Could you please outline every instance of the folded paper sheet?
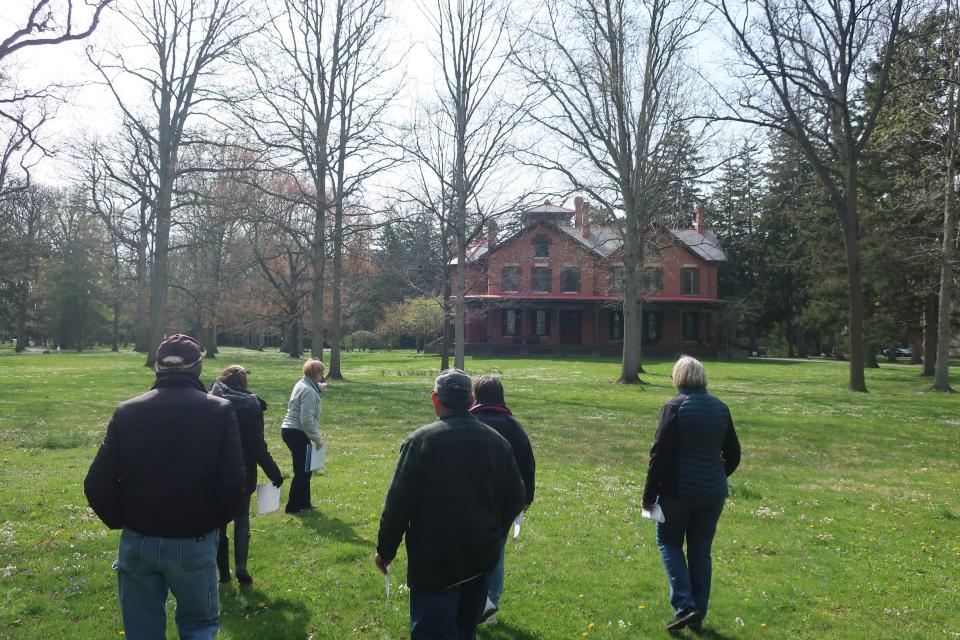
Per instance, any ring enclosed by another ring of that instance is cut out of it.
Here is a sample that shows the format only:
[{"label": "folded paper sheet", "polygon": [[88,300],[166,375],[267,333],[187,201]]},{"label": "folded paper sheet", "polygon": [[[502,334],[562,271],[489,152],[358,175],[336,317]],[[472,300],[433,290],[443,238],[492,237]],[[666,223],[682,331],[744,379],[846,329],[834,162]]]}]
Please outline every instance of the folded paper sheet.
[{"label": "folded paper sheet", "polygon": [[307,446],[306,461],[305,470],[308,472],[318,470],[322,470],[324,466],[327,450],[327,446],[325,443],[318,451],[312,443],[308,443]]},{"label": "folded paper sheet", "polygon": [[520,535],[521,525],[524,519],[524,512],[521,511],[514,520],[513,525],[513,538],[515,539]]},{"label": "folded paper sheet", "polygon": [[646,519],[652,520],[656,522],[662,523],[666,522],[661,508],[659,504],[654,504],[651,510],[642,510],[642,517]]},{"label": "folded paper sheet", "polygon": [[276,487],[269,483],[257,485],[257,509],[259,514],[265,514],[277,510],[280,504],[280,488]]}]

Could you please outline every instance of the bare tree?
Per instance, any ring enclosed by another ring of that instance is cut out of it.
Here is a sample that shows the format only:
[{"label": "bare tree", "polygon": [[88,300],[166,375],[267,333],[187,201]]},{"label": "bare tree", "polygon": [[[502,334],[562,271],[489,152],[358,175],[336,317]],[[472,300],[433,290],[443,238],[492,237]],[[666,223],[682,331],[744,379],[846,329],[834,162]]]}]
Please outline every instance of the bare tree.
[{"label": "bare tree", "polygon": [[327,250],[327,215],[331,205],[328,188],[332,165],[331,137],[337,112],[337,90],[345,71],[344,66],[358,35],[349,29],[352,16],[380,4],[379,0],[282,0],[278,14],[267,20],[259,35],[261,46],[251,48],[245,58],[255,89],[253,99],[237,113],[269,154],[272,171],[285,173],[298,186],[276,196],[296,199],[313,213],[313,231],[311,241],[312,286],[311,293],[312,311],[311,340],[313,357],[322,360],[324,340],[324,302]]},{"label": "bare tree", "polygon": [[335,84],[335,136],[331,141],[330,187],[333,203],[331,310],[329,379],[342,379],[340,360],[342,337],[342,321],[343,256],[347,237],[354,233],[365,233],[370,231],[369,217],[360,201],[371,178],[397,164],[400,160],[387,146],[386,111],[399,91],[398,85],[389,86],[384,78],[392,69],[382,35],[388,23],[384,12],[385,0],[366,0],[352,4],[344,20],[347,46],[341,56],[341,69]]},{"label": "bare tree", "polygon": [[91,35],[98,26],[102,12],[113,0],[94,0],[55,2],[48,0],[33,0],[24,7],[8,33],[0,35],[0,199],[8,192],[10,171],[15,160],[26,180],[16,182],[17,186],[24,188],[29,184],[29,171],[37,160],[31,156],[31,151],[39,151],[40,156],[49,155],[49,149],[40,141],[39,134],[41,128],[52,115],[49,103],[60,98],[56,87],[41,83],[41,88],[24,88],[19,85],[16,78],[2,68],[12,55],[32,47],[48,46],[84,39]]},{"label": "bare tree", "polygon": [[0,298],[5,298],[12,308],[11,321],[17,338],[16,351],[22,352],[28,344],[29,328],[37,295],[37,281],[39,262],[48,250],[48,226],[49,212],[54,195],[50,190],[37,184],[21,187],[18,183],[6,198],[0,200],[0,217],[4,221],[0,231]]},{"label": "bare tree", "polygon": [[[438,91],[439,106],[432,117],[445,145],[449,145],[450,166],[432,167],[431,171],[444,185],[439,194],[449,193],[449,232],[455,247],[456,271],[454,337],[454,366],[463,369],[465,360],[465,342],[467,247],[483,225],[469,225],[470,208],[479,220],[495,217],[499,206],[492,199],[496,174],[513,152],[510,142],[522,121],[528,95],[522,95],[512,104],[503,101],[502,92],[507,80],[506,65],[513,47],[509,29],[512,8],[508,0],[436,0],[435,4],[421,7],[433,29],[432,54],[443,73]],[[416,161],[427,161],[426,155],[416,155]],[[516,206],[512,205],[500,210],[510,210]]]},{"label": "bare tree", "polygon": [[621,212],[610,221],[622,227],[624,272],[624,335],[620,383],[639,383],[644,255],[649,234],[667,195],[667,187],[678,179],[677,156],[670,143],[674,134],[690,117],[690,73],[684,73],[683,55],[706,20],[696,0],[653,0],[637,6],[625,0],[612,0],[601,3],[584,0],[552,0],[545,5],[543,18],[531,25],[531,39],[515,60],[531,83],[538,87],[544,99],[530,111],[532,118],[559,142],[559,149],[528,151],[528,163],[563,176],[575,190],[587,193],[608,212]]},{"label": "bare tree", "polygon": [[[849,298],[849,386],[852,391],[866,392],[863,320],[864,315],[858,198],[860,157],[873,131],[886,94],[890,91],[889,72],[902,21],[905,0],[747,0],[735,4],[726,0],[710,1],[720,12],[732,36],[732,43],[743,67],[740,93],[727,103],[730,113],[721,118],[774,129],[796,141],[828,194],[843,233],[846,251]],[[869,82],[870,96],[862,91]]]},{"label": "bare tree", "polygon": [[[155,216],[154,244],[150,290],[150,321],[147,366],[153,366],[156,348],[163,336],[168,284],[168,259],[176,182],[188,170],[181,161],[183,147],[191,143],[189,122],[199,116],[213,96],[210,91],[211,75],[216,66],[233,53],[246,35],[246,0],[137,0],[116,10],[149,52],[149,61],[134,60],[125,49],[115,48],[96,59],[90,57],[135,133],[154,147],[150,153],[152,182],[147,198]],[[142,96],[131,96],[121,89],[126,83],[138,83],[148,95],[148,106],[141,111]]]},{"label": "bare tree", "polygon": [[960,84],[960,56],[956,50],[959,21],[956,0],[947,0],[942,39],[944,50],[947,75],[944,79],[947,93],[945,109],[946,125],[944,135],[944,215],[940,278],[937,347],[933,389],[939,391],[953,391],[949,381],[949,362],[951,339],[951,319],[953,307],[954,270],[957,248],[957,199],[956,195],[957,153],[960,112],[957,95]]},{"label": "bare tree", "polygon": [[132,268],[135,293],[134,314],[134,350],[141,352],[149,352],[147,312],[148,308],[150,252],[154,220],[154,209],[151,205],[151,195],[154,191],[152,154],[155,150],[148,140],[140,138],[133,123],[124,121],[120,132],[110,139],[87,141],[79,146],[79,152],[74,159],[79,182],[87,192],[90,205],[104,223],[112,238],[116,255],[126,254]]}]

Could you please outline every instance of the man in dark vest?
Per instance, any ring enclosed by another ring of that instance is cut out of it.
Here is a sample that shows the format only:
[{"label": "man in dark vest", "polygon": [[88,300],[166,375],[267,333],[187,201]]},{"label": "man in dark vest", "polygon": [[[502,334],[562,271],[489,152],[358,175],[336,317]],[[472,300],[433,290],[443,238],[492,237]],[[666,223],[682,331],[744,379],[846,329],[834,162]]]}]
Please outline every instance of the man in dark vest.
[{"label": "man in dark vest", "polygon": [[380,523],[375,564],[385,575],[405,534],[408,560],[407,583],[410,590],[410,618],[411,640],[472,640],[486,600],[491,571],[499,561],[501,544],[515,516],[523,509],[527,494],[508,441],[468,412],[474,401],[470,377],[456,369],[440,372],[431,398],[438,420],[415,431],[402,444],[398,464],[386,499]]},{"label": "man in dark vest", "polygon": [[86,476],[84,487],[89,504],[108,528],[122,530],[117,561],[118,591],[125,636],[130,640],[165,638],[167,593],[172,592],[177,602],[175,617],[180,637],[185,640],[208,640],[216,637],[219,626],[218,578],[216,565],[217,531],[230,520],[244,497],[245,470],[236,416],[229,401],[208,394],[199,378],[202,357],[198,342],[188,336],[176,334],[161,342],[156,355],[156,382],[148,392],[118,405],[108,426],[106,436]]}]

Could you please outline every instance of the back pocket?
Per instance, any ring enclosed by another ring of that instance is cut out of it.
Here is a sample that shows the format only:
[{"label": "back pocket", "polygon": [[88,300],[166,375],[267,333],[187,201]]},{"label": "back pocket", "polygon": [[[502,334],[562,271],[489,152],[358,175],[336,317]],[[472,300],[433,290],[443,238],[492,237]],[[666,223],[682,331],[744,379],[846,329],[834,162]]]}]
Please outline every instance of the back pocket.
[{"label": "back pocket", "polygon": [[195,571],[214,566],[216,557],[216,552],[217,536],[216,531],[204,536],[203,540],[187,539],[180,539],[181,568],[185,571]]}]

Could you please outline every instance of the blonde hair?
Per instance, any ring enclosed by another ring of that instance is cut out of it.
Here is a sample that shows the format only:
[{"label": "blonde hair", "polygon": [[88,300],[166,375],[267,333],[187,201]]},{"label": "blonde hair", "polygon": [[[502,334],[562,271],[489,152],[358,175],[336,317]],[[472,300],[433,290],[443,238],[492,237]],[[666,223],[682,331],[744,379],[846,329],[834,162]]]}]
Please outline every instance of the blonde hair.
[{"label": "blonde hair", "polygon": [[305,362],[302,369],[303,375],[311,378],[312,379],[318,376],[322,376],[325,370],[325,366],[323,362],[319,360],[312,359]]},{"label": "blonde hair", "polygon": [[676,389],[686,388],[707,387],[707,378],[704,367],[701,362],[694,358],[689,356],[682,356],[676,363],[672,372],[672,382]]}]

